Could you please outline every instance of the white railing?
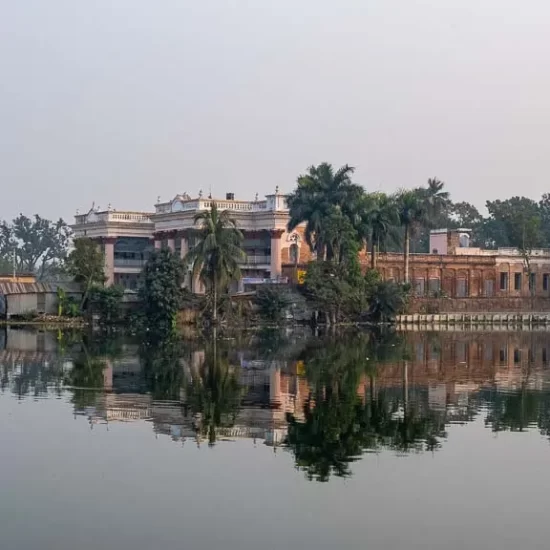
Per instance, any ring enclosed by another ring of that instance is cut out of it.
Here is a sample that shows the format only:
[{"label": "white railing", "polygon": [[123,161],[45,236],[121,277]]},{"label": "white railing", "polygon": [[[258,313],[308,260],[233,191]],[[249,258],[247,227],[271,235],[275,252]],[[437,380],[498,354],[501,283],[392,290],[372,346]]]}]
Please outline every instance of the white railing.
[{"label": "white railing", "polygon": [[219,210],[229,210],[237,212],[257,212],[279,210],[287,210],[286,198],[279,195],[276,203],[274,200],[248,201],[217,200],[213,199],[199,199],[187,201],[162,203],[156,205],[155,209],[157,214],[176,212],[195,211],[209,210],[215,202]]},{"label": "white railing", "polygon": [[85,215],[79,215],[75,216],[75,224],[85,224],[101,222],[130,223],[152,223],[151,219],[149,214],[136,212],[112,211],[108,211],[104,212],[91,212]]},{"label": "white railing", "polygon": [[271,260],[271,256],[261,255],[258,255],[254,256],[247,256],[243,261],[239,262],[242,265],[255,265],[270,264]]},{"label": "white railing", "polygon": [[121,258],[114,258],[114,267],[130,267],[141,268],[146,264],[147,260],[143,259]]}]

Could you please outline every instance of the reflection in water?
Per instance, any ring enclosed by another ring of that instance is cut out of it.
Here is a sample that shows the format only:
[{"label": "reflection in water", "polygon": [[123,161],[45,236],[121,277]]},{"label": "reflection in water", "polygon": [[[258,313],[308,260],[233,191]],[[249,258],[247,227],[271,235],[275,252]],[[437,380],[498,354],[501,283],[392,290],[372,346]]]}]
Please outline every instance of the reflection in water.
[{"label": "reflection in water", "polygon": [[544,437],[550,434],[550,398],[547,370],[547,337],[542,333],[356,333],[320,339],[303,333],[271,332],[186,342],[178,338],[137,342],[121,339],[99,340],[88,335],[6,330],[1,339],[3,346],[0,356],[1,389],[20,398],[70,395],[75,414],[87,416],[91,425],[141,420],[150,423],[156,433],[170,436],[174,441],[213,444],[220,440],[250,438],[291,453],[297,466],[311,479],[326,481],[332,476],[351,476],[351,464],[364,453],[388,450],[403,455],[437,450],[446,442],[448,425],[455,423],[467,424],[480,416],[491,431],[522,431],[536,427]]}]

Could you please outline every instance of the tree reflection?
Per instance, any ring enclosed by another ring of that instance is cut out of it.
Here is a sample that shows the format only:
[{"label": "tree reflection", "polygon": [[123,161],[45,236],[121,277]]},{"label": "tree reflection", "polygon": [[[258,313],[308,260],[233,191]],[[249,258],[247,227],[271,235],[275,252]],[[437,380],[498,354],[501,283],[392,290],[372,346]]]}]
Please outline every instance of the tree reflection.
[{"label": "tree reflection", "polygon": [[415,451],[436,449],[439,445],[439,439],[445,436],[444,425],[444,415],[435,413],[416,399],[409,403],[407,398],[408,390],[405,376],[402,394],[387,390],[376,390],[376,378],[379,371],[386,363],[402,361],[408,356],[406,345],[395,333],[372,333],[368,334],[355,334],[347,338],[325,341],[322,346],[308,350],[304,356],[307,377],[310,384],[311,394],[304,408],[304,421],[300,422],[293,416],[288,417],[289,426],[286,444],[295,456],[297,466],[305,471],[308,478],[327,482],[331,474],[341,477],[351,476],[350,463],[356,460],[367,450],[392,449],[404,453]]},{"label": "tree reflection", "polygon": [[217,342],[215,333],[205,346],[204,360],[201,364],[192,366],[191,372],[186,385],[187,406],[195,419],[195,428],[200,436],[208,439],[209,445],[215,444],[219,428],[230,427],[234,425],[240,406],[243,389],[239,383],[238,368],[230,364],[227,348]]},{"label": "tree reflection", "polygon": [[179,401],[181,397],[181,390],[183,386],[183,352],[181,339],[174,333],[170,333],[162,337],[152,334],[144,339],[140,347],[140,357],[145,377],[150,393],[154,399]]}]

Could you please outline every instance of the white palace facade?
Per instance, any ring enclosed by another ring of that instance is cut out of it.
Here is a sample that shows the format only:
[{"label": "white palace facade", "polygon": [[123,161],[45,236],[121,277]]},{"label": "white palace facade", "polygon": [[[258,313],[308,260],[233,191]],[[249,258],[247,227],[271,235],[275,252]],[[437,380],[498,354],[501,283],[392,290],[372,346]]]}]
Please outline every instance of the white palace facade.
[{"label": "white palace facade", "polygon": [[[242,278],[233,290],[243,291],[265,282],[282,281],[283,267],[295,265],[309,256],[309,249],[303,240],[303,227],[290,233],[286,230],[289,216],[285,195],[279,193],[278,188],[275,193],[267,196],[262,200],[245,201],[235,199],[233,193],[228,193],[224,199],[203,198],[201,192],[196,199],[184,193],[167,202],[158,202],[153,212],[122,211],[109,208],[105,210],[94,208],[84,214],[77,213],[72,227],[75,238],[87,237],[95,240],[104,252],[107,283],[120,285],[128,289],[137,289],[140,274],[152,250],[167,247],[183,259],[195,243],[197,227],[194,223],[194,216],[199,212],[208,211],[215,202],[219,210],[229,210],[244,236],[243,247],[247,257],[241,264]],[[186,285],[192,292],[201,293],[205,290],[198,279],[193,280],[190,271],[187,276]]]}]

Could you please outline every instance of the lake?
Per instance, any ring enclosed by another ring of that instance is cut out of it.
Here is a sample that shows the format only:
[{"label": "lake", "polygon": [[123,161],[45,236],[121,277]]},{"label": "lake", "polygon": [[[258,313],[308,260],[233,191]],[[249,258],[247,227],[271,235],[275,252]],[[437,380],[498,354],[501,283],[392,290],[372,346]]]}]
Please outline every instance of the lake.
[{"label": "lake", "polygon": [[306,331],[268,331],[168,339],[109,337],[71,332],[36,332],[14,329],[0,330],[0,539],[5,549],[217,549],[416,549],[545,548],[550,535],[547,508],[550,497],[550,435],[549,334],[545,332],[356,332],[316,336]]}]

